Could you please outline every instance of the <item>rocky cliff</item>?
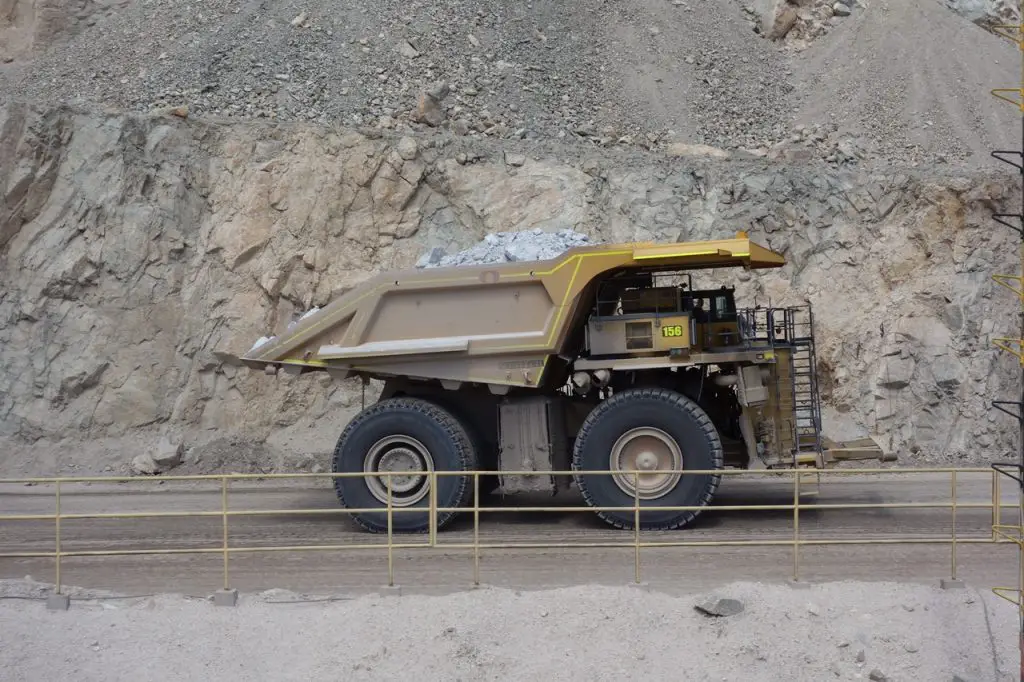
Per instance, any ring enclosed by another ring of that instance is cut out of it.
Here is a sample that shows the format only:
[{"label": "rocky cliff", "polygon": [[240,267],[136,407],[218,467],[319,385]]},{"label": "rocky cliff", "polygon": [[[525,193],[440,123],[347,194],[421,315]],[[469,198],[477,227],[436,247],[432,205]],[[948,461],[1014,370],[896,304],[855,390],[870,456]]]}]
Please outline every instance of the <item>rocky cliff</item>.
[{"label": "rocky cliff", "polygon": [[881,444],[916,462],[1003,458],[1014,445],[1011,420],[993,415],[986,400],[1011,396],[1017,385],[1015,361],[990,343],[1019,324],[1015,297],[992,282],[992,273],[1019,271],[1016,236],[992,225],[989,212],[1019,210],[1019,177],[999,171],[898,170],[739,155],[676,147],[673,154],[620,150],[567,154],[563,148],[526,141],[493,141],[441,135],[413,137],[300,124],[200,121],[174,116],[131,116],[113,112],[10,105],[0,111],[0,373],[0,468],[6,472],[117,468],[162,435],[185,440],[188,466],[198,470],[322,465],[344,423],[360,405],[359,386],[306,377],[269,377],[221,364],[215,351],[239,351],[380,269],[410,266],[429,248],[463,249],[493,230],[570,228],[606,241],[695,239],[730,235],[740,229],[786,253],[791,263],[776,273],[741,276],[740,287],[749,302],[812,302],[816,309],[827,431],[836,438],[873,434]]}]

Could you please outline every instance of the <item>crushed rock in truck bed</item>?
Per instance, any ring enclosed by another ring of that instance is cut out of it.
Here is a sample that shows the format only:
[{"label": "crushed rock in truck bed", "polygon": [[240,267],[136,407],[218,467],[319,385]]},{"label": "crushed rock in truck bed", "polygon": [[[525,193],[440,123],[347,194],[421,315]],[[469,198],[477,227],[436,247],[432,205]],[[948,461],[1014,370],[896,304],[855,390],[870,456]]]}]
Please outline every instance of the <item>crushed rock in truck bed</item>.
[{"label": "crushed rock in truck bed", "polygon": [[602,243],[593,240],[587,235],[568,229],[564,229],[553,232],[546,232],[537,227],[531,230],[490,233],[482,240],[468,249],[448,255],[439,247],[425,253],[417,263],[418,268],[443,267],[552,259],[577,246],[589,246]]}]

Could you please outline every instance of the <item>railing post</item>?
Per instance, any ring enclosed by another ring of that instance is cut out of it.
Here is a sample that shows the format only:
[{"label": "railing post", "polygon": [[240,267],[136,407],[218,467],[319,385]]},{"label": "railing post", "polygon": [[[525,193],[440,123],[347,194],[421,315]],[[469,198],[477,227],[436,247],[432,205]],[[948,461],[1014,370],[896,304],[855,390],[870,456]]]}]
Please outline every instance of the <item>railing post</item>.
[{"label": "railing post", "polygon": [[634,580],[635,584],[640,584],[640,520],[639,493],[639,472],[634,470],[634,537],[635,553],[634,560]]},{"label": "railing post", "polygon": [[391,472],[386,472],[387,480],[387,523],[388,527],[387,538],[388,562],[388,587],[394,587],[393,554],[393,518],[392,487],[392,479]]},{"label": "railing post", "polygon": [[48,610],[56,611],[67,610],[70,605],[70,596],[61,593],[61,560],[62,556],[61,541],[61,489],[60,479],[55,479],[55,549],[54,553],[55,565],[55,592],[47,597],[46,604]]},{"label": "railing post", "polygon": [[429,493],[429,497],[428,542],[430,547],[436,546],[437,540],[437,487],[438,481],[437,476],[437,472],[431,469],[429,473],[430,488]]},{"label": "railing post", "polygon": [[230,589],[229,572],[229,531],[228,512],[229,508],[228,493],[228,474],[220,474],[222,505],[221,503],[222,525],[222,548],[223,570],[223,587],[214,594],[214,606],[235,606],[237,602],[237,590]]},{"label": "railing post", "polygon": [[951,475],[951,496],[952,500],[951,509],[952,514],[951,543],[951,579],[956,582],[957,578],[956,530],[957,510],[957,471],[953,469]]},{"label": "railing post", "polygon": [[800,471],[798,467],[794,467],[794,497],[793,512],[794,530],[793,553],[793,581],[798,582],[800,578],[800,559],[799,522],[800,490]]},{"label": "railing post", "polygon": [[61,484],[60,479],[56,480],[55,495],[55,588],[57,596],[61,594],[61,513]]},{"label": "railing post", "polygon": [[997,527],[1001,525],[1001,498],[1000,475],[997,470],[991,469],[992,479],[992,497],[993,501],[992,514],[992,542],[999,542]]},{"label": "railing post", "polygon": [[228,510],[228,481],[226,476],[221,476],[222,509],[222,544],[223,566],[223,588],[226,592],[230,587],[229,576],[229,547]]},{"label": "railing post", "polygon": [[474,471],[473,477],[474,493],[474,506],[473,510],[474,518],[474,538],[473,542],[474,554],[474,586],[479,586],[480,582],[480,562],[479,539],[479,512],[480,508],[479,489],[479,471]]}]

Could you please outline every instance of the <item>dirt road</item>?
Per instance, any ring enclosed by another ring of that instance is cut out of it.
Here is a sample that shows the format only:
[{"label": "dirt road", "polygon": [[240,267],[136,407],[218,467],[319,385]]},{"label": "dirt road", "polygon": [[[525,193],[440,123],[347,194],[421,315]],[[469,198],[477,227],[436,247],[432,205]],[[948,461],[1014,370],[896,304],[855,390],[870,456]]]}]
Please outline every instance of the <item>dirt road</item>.
[{"label": "dirt road", "polygon": [[[247,481],[230,485],[230,510],[260,510],[273,513],[228,518],[231,547],[379,544],[381,549],[314,551],[235,552],[230,555],[230,585],[243,591],[280,588],[312,593],[359,593],[376,590],[388,583],[387,537],[360,533],[344,515],[311,512],[289,515],[274,510],[332,510],[338,508],[327,481],[292,483]],[[714,505],[691,530],[641,534],[644,541],[774,541],[779,545],[751,547],[664,547],[641,550],[640,580],[658,589],[686,591],[734,581],[783,582],[793,577],[793,512],[719,509],[731,505],[783,505],[792,503],[792,486],[784,481],[761,482],[726,479]],[[481,584],[532,589],[593,583],[619,586],[634,580],[634,550],[630,547],[587,547],[597,543],[632,543],[633,533],[608,529],[591,512],[519,513],[483,511],[481,515],[479,577]],[[935,583],[952,572],[950,544],[924,544],[920,541],[949,539],[953,514],[949,508],[802,510],[799,521],[800,538],[814,541],[913,538],[922,544],[824,545],[800,547],[800,579],[812,581],[856,579]],[[209,554],[64,558],[62,583],[126,593],[177,592],[204,596],[223,585],[222,554]],[[221,546],[222,518],[218,515],[198,518],[102,519],[63,519],[62,551],[204,548],[214,551]],[[222,498],[217,484],[161,482],[63,485],[62,513],[220,511]],[[438,546],[393,550],[394,583],[405,592],[443,593],[472,586],[474,577],[473,549],[445,547],[473,542],[472,513],[438,535]],[[950,496],[949,475],[925,474],[871,479],[846,477],[824,482],[819,495],[805,497],[801,504],[945,504]],[[956,517],[958,577],[980,587],[1015,585],[1018,567],[1015,545],[968,542],[991,537],[991,508],[959,506]],[[0,521],[0,553],[53,551],[54,521]],[[52,513],[55,501],[50,487],[7,484],[0,486],[0,515]],[[0,578],[55,579],[53,558],[0,558]],[[989,505],[993,496],[991,474],[958,475],[958,505]],[[580,505],[575,496],[519,500],[516,505]],[[497,543],[552,543],[557,547],[509,549],[485,547]],[[1017,505],[1017,490],[1004,480],[1001,492],[1004,504]],[[425,536],[397,536],[397,543],[427,543]],[[1004,524],[1016,519],[1015,508],[1004,509]],[[489,506],[512,506],[512,501],[489,499]]]}]

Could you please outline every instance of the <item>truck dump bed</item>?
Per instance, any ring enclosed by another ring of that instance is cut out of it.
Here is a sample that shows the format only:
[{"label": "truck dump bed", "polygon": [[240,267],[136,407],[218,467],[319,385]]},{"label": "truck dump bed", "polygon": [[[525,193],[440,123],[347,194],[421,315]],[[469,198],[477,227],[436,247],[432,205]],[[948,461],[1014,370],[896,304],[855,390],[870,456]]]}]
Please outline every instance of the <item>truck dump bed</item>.
[{"label": "truck dump bed", "polygon": [[253,347],[239,359],[248,367],[326,370],[342,378],[354,372],[377,376],[403,376],[459,382],[477,382],[500,386],[536,386],[542,382],[549,357],[560,352],[580,313],[589,304],[582,295],[595,278],[621,268],[674,267],[685,269],[740,267],[750,269],[780,267],[785,263],[782,256],[752,242],[743,233],[735,239],[667,244],[639,243],[577,247],[552,260],[389,272],[374,277],[298,323],[285,334]]}]

